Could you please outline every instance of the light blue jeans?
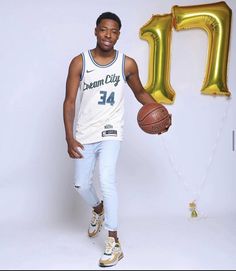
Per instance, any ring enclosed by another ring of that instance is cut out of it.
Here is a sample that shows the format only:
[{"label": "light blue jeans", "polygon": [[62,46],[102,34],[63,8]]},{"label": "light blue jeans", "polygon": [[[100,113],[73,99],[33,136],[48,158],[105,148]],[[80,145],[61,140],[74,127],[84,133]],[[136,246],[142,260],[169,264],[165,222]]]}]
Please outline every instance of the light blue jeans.
[{"label": "light blue jeans", "polygon": [[116,166],[120,148],[120,141],[116,140],[107,140],[89,144],[84,144],[84,150],[82,150],[83,158],[75,160],[75,176],[74,183],[76,189],[82,197],[91,207],[95,207],[99,205],[101,201],[98,197],[93,184],[93,178],[96,162],[98,159],[99,165],[99,177],[103,199],[105,218],[105,228],[110,231],[116,231],[118,224],[118,198],[117,194],[116,171]]}]

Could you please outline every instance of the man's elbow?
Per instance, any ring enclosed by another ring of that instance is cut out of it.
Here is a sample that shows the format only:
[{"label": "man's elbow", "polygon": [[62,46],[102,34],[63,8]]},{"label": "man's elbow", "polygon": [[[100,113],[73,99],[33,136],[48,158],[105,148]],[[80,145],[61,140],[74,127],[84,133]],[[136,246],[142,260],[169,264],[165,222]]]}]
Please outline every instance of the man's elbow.
[{"label": "man's elbow", "polygon": [[69,99],[66,98],[63,103],[63,107],[67,109],[74,109],[75,107],[75,102],[73,100]]}]

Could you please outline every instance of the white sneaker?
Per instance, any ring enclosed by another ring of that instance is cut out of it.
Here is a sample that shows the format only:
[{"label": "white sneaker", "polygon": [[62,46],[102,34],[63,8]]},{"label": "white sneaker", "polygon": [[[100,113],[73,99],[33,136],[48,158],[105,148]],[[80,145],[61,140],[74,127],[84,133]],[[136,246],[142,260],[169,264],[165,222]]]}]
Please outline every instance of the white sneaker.
[{"label": "white sneaker", "polygon": [[115,239],[112,237],[108,237],[107,241],[106,239],[105,249],[104,253],[100,259],[99,264],[102,267],[107,267],[112,266],[117,264],[119,260],[121,260],[124,256],[119,242],[115,242]]},{"label": "white sneaker", "polygon": [[94,210],[92,213],[93,215],[89,226],[88,233],[89,237],[95,237],[98,233],[101,230],[104,219],[104,214],[103,210],[101,214],[97,214]]}]

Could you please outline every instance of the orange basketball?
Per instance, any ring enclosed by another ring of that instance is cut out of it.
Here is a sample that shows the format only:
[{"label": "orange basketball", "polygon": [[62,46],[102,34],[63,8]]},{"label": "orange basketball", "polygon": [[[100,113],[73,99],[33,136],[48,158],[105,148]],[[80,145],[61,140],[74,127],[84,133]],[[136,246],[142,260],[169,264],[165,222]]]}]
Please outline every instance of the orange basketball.
[{"label": "orange basketball", "polygon": [[140,128],[145,132],[151,134],[160,134],[167,131],[169,128],[171,124],[171,116],[166,108],[166,107],[159,103],[150,103],[142,106],[137,115],[137,121]]}]

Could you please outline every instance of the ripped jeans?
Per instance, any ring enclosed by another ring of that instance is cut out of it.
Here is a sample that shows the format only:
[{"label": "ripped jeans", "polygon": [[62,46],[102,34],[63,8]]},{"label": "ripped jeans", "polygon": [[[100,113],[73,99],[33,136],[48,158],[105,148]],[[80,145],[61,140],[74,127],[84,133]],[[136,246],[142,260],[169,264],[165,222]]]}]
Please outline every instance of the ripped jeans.
[{"label": "ripped jeans", "polygon": [[120,141],[116,140],[107,140],[89,144],[84,144],[84,150],[80,151],[83,155],[83,159],[75,159],[75,176],[74,183],[76,189],[82,197],[91,207],[95,207],[99,205],[101,201],[98,197],[93,184],[93,178],[95,166],[98,159],[99,163],[99,177],[102,195],[103,199],[105,219],[105,228],[110,231],[116,231],[118,224],[118,198],[117,194],[116,173],[116,166],[120,148]]}]

